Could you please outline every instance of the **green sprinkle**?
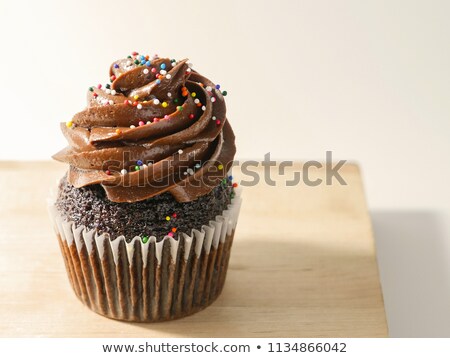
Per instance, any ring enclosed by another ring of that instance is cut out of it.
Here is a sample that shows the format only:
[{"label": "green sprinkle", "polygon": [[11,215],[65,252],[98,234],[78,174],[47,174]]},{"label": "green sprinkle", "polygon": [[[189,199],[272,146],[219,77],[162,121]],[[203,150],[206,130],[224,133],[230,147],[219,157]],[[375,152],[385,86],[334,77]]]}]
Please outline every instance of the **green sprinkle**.
[{"label": "green sprinkle", "polygon": [[222,91],[222,95],[225,96],[227,95],[227,91]]},{"label": "green sprinkle", "polygon": [[144,244],[148,242],[149,238],[149,236],[145,235],[141,237],[142,243],[144,243]]},{"label": "green sprinkle", "polygon": [[183,109],[183,107],[181,106],[177,106],[177,110],[180,111],[184,110]]},{"label": "green sprinkle", "polygon": [[139,60],[136,59],[134,62],[136,65],[140,63]]},{"label": "green sprinkle", "polygon": [[106,88],[109,89],[110,89],[110,85],[108,84],[106,84]]},{"label": "green sprinkle", "polygon": [[93,92],[94,91],[93,87],[89,87],[89,91]]},{"label": "green sprinkle", "polygon": [[140,166],[137,166],[136,164],[135,169],[136,171],[140,170]]},{"label": "green sprinkle", "polygon": [[176,99],[178,98],[174,99],[174,103],[178,103],[178,99]]}]

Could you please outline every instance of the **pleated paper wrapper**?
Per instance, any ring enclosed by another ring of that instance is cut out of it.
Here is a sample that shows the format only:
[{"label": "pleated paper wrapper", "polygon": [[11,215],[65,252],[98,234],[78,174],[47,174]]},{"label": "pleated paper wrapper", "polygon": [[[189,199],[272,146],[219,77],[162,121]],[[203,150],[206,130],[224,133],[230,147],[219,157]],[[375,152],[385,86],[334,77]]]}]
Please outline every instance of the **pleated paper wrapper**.
[{"label": "pleated paper wrapper", "polygon": [[137,322],[155,322],[180,318],[194,313],[210,305],[221,293],[225,281],[231,249],[241,203],[241,194],[237,191],[229,207],[207,225],[200,228],[193,228],[190,233],[180,233],[177,238],[167,236],[157,243],[156,237],[152,237],[144,244],[138,235],[127,243],[123,235],[111,241],[108,234],[98,235],[95,230],[87,231],[84,226],[76,227],[74,223],[66,221],[59,213],[54,204],[54,200],[49,200],[49,210],[60,246],[71,285],[78,298],[92,310],[100,314],[114,319]]}]

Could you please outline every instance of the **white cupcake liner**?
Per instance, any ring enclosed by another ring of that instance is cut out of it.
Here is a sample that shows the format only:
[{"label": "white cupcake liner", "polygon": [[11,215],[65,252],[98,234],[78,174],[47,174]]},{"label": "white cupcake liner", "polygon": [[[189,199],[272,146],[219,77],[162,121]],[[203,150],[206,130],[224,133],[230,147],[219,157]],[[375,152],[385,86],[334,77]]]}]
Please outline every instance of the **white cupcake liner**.
[{"label": "white cupcake liner", "polygon": [[138,322],[154,322],[179,318],[193,313],[206,307],[218,297],[224,285],[232,243],[241,204],[240,190],[236,190],[232,203],[216,218],[200,228],[193,228],[190,233],[180,233],[177,238],[166,236],[158,243],[154,235],[144,244],[138,235],[128,243],[123,235],[111,241],[108,234],[98,234],[95,229],[89,231],[83,226],[77,226],[63,218],[54,204],[54,200],[50,200],[48,207],[58,239],[69,279],[74,291],[81,301],[94,311],[110,318]]}]

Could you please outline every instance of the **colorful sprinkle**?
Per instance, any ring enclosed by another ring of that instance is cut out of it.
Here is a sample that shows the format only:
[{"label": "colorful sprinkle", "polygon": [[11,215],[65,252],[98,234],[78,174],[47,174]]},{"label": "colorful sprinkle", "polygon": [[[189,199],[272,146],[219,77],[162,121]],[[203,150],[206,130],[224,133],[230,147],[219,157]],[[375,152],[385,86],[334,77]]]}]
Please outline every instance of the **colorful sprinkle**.
[{"label": "colorful sprinkle", "polygon": [[132,54],[132,56],[137,56],[139,53],[135,51],[133,51]]},{"label": "colorful sprinkle", "polygon": [[215,97],[211,97],[211,102],[213,102],[213,104],[216,100],[216,98]]},{"label": "colorful sprinkle", "polygon": [[145,65],[148,67],[152,66],[151,65],[151,61],[146,61]]},{"label": "colorful sprinkle", "polygon": [[132,129],[136,128],[136,126],[134,125],[130,125],[131,130]]},{"label": "colorful sprinkle", "polygon": [[113,82],[116,78],[115,74],[114,76],[113,74],[110,78],[110,81]]},{"label": "colorful sprinkle", "polygon": [[99,83],[97,86],[98,89],[101,89],[102,87],[101,83],[100,85]]}]

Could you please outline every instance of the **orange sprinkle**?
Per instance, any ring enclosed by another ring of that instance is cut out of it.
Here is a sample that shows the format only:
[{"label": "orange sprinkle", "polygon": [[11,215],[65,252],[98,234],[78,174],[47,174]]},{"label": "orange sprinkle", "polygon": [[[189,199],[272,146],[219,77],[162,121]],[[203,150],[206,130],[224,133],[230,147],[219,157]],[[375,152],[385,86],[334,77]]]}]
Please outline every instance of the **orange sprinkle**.
[{"label": "orange sprinkle", "polygon": [[177,231],[177,228],[174,227],[170,230],[174,233]]},{"label": "orange sprinkle", "polygon": [[119,129],[116,129],[115,133],[116,131],[116,134],[120,134],[123,132]]}]

